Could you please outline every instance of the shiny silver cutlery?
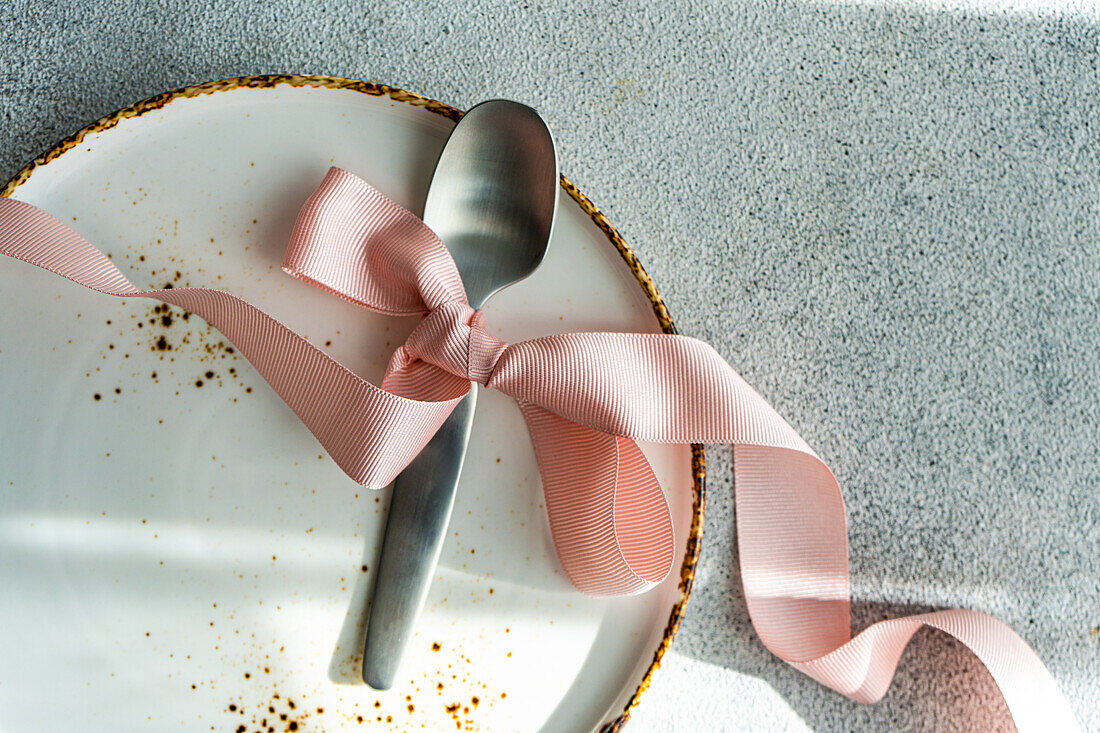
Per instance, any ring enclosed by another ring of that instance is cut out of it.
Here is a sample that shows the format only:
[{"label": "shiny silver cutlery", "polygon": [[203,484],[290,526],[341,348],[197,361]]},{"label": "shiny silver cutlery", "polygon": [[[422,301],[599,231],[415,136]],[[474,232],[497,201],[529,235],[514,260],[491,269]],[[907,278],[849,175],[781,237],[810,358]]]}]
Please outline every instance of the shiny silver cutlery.
[{"label": "shiny silver cutlery", "polygon": [[[479,310],[493,293],[530,275],[542,261],[550,236],[558,194],[558,171],[554,144],[546,124],[532,108],[511,101],[493,100],[474,106],[461,118],[447,141],[433,174],[425,206],[424,221],[440,237],[455,261],[472,308]],[[373,592],[363,656],[363,681],[379,690],[391,688],[406,646],[427,595],[444,540],[470,434],[476,399],[476,385],[419,455],[395,480]]]}]

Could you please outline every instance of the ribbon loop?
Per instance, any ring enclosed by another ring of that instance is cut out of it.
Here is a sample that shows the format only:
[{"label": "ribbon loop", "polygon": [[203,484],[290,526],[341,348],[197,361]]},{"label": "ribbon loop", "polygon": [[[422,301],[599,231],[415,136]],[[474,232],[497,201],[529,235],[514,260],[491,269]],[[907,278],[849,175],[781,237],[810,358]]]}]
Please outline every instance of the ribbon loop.
[{"label": "ribbon loop", "polygon": [[333,166],[298,214],[282,266],[285,272],[342,298],[379,312],[395,315],[423,314],[452,301],[467,301],[458,270],[442,242],[421,220],[358,177]]},{"label": "ribbon loop", "polygon": [[668,502],[646,458],[635,442],[575,423],[522,399],[518,402],[532,436],[541,475],[551,535],[560,561],[571,582],[581,591],[592,596],[636,595],[654,587],[667,576],[675,561],[675,540]]}]

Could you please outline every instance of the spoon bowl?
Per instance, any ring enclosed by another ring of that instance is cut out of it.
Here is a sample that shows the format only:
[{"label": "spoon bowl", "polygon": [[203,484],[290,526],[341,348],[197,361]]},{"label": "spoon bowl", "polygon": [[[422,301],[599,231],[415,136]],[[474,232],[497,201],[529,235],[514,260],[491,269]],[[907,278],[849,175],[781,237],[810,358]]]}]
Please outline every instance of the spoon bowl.
[{"label": "spoon bowl", "polygon": [[472,307],[478,310],[493,293],[530,275],[541,263],[548,244],[557,200],[558,172],[553,140],[542,118],[531,107],[505,100],[490,100],[470,109],[452,132],[436,166],[425,205],[424,222],[441,238],[455,261]]}]

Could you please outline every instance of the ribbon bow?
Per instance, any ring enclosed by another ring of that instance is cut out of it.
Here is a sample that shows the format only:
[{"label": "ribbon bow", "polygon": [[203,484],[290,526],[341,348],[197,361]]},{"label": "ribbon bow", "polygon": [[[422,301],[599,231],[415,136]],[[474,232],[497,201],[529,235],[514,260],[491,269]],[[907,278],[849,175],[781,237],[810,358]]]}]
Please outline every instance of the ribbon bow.
[{"label": "ribbon bow", "polygon": [[534,443],[553,540],[565,572],[578,589],[593,596],[639,593],[663,580],[675,558],[671,519],[665,496],[636,441],[733,444],[739,557],[748,611],[762,642],[774,653],[821,682],[858,701],[872,702],[884,695],[905,645],[923,624],[948,632],[972,650],[990,671],[1019,730],[1078,730],[1069,705],[1038,657],[1012,629],[984,613],[964,610],[939,611],[879,622],[851,637],[846,523],[841,491],[831,472],[798,435],[707,343],[673,334],[572,333],[507,344],[486,333],[483,314],[470,308],[457,270],[443,243],[416,217],[351,173],[333,167],[299,213],[283,265],[285,272],[365,307],[391,315],[424,315],[420,324],[393,356],[380,387],[365,381],[258,309],[223,291],[201,288],[140,291],[101,252],[53,216],[25,202],[0,198],[0,252],[49,270],[95,290],[121,297],[147,297],[184,307],[218,328],[256,368],[352,479],[372,489],[385,486],[417,455],[475,381],[514,397],[521,408]]}]

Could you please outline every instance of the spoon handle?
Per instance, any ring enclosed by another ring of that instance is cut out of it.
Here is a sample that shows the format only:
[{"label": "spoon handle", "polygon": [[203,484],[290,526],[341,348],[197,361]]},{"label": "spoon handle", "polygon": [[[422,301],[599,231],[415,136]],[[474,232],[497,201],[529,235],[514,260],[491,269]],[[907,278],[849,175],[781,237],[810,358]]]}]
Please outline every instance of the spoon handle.
[{"label": "spoon handle", "polygon": [[426,598],[446,533],[470,435],[476,400],[476,386],[459,404],[424,449],[395,480],[375,581],[363,654],[362,676],[365,683],[377,690],[389,689],[393,683],[406,646]]}]

